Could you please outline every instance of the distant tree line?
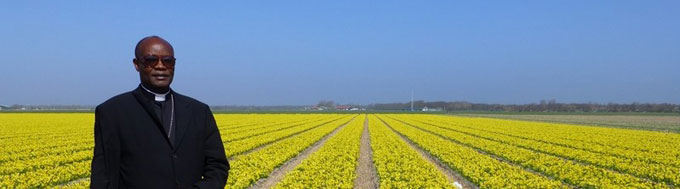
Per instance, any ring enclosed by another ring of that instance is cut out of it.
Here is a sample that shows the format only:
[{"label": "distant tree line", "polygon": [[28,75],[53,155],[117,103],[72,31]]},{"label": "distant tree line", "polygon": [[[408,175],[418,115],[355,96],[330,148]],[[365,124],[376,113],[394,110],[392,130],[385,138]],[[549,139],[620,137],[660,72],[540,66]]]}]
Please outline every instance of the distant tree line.
[{"label": "distant tree line", "polygon": [[331,100],[322,100],[318,102],[316,106],[319,107],[334,108],[335,104],[335,102]]},{"label": "distant tree line", "polygon": [[45,110],[49,111],[50,110],[94,110],[94,106],[86,105],[22,105],[14,104],[16,105],[6,106],[0,106],[1,111],[2,110]]},{"label": "distant tree line", "polygon": [[[680,105],[667,103],[632,103],[628,104],[610,103],[605,104],[593,103],[559,103],[554,100],[542,100],[538,103],[522,104],[497,104],[475,103],[460,101],[449,102],[445,101],[435,101],[427,102],[421,100],[412,102],[415,110],[421,110],[425,107],[437,109],[441,109],[448,112],[453,111],[495,111],[518,112],[680,112]],[[305,110],[311,106],[322,107],[333,110],[335,105],[340,105],[331,100],[324,100],[314,105],[290,105],[268,106],[230,105],[224,105],[210,106],[215,111],[292,111]],[[4,106],[0,105],[0,111],[27,110],[47,111],[56,110],[79,110],[90,111],[94,110],[94,106],[80,105],[20,105]],[[411,102],[406,102],[402,103],[381,103],[365,105],[346,104],[353,107],[364,108],[368,110],[409,111],[411,107]]]},{"label": "distant tree line", "polygon": [[[413,101],[414,109],[418,110],[424,107],[433,108],[441,108],[445,111],[498,111],[521,112],[680,112],[680,105],[676,104],[664,103],[654,104],[656,103],[633,103],[627,104],[609,103],[605,104],[591,103],[559,103],[554,100],[542,100],[538,103],[522,104],[497,104],[473,103],[462,101],[449,102],[441,101],[426,102],[421,100],[419,101]],[[377,110],[410,110],[411,105],[409,101],[404,103],[385,103],[368,105],[366,109]]]},{"label": "distant tree line", "polygon": [[221,105],[217,106],[211,106],[212,111],[286,111],[299,110],[304,108],[304,106],[287,105],[273,106],[263,106],[243,105]]}]

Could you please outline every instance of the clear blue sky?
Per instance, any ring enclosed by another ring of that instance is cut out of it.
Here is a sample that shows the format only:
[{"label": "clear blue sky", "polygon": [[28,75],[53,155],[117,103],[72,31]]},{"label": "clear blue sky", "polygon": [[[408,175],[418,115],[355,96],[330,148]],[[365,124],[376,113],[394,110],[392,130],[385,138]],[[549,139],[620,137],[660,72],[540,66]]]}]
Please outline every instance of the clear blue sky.
[{"label": "clear blue sky", "polygon": [[555,99],[559,102],[629,103],[633,102],[680,103],[680,1],[615,1],[493,1],[265,1],[247,1],[210,3],[120,2],[8,1],[0,5],[0,104],[69,104],[96,105],[117,94],[134,89],[140,82],[131,62],[135,43],[144,36],[159,35],[174,45],[178,61],[173,89],[212,105],[295,105],[314,104],[321,100],[333,100],[339,103],[353,103],[406,102],[414,89],[416,99],[510,104],[537,102],[542,99]]}]

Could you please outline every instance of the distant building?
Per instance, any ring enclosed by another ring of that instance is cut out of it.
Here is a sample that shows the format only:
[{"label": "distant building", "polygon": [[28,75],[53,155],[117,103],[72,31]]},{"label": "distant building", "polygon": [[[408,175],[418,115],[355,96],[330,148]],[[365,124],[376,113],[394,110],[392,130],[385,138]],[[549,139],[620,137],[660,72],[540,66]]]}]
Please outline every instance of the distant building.
[{"label": "distant building", "polygon": [[336,110],[349,110],[353,107],[349,106],[343,105],[338,105],[340,106],[336,106]]},{"label": "distant building", "polygon": [[10,107],[9,106],[1,105],[0,106],[0,110],[6,109],[10,109]]}]

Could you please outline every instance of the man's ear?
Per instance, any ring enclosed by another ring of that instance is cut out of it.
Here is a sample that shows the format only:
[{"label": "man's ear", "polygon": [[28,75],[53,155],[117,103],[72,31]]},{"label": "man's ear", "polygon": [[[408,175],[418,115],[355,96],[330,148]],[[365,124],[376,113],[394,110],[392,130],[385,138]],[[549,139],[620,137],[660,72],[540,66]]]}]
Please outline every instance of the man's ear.
[{"label": "man's ear", "polygon": [[135,58],[133,58],[133,61],[132,61],[135,68],[135,70],[139,72],[140,70],[140,68],[138,64],[137,63],[137,59]]}]

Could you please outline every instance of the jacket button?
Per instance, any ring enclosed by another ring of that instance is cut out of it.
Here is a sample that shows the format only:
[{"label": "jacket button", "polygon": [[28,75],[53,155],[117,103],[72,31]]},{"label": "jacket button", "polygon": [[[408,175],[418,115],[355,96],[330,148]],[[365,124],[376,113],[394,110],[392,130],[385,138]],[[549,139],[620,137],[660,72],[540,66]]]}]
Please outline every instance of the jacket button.
[{"label": "jacket button", "polygon": [[172,158],[177,159],[179,157],[175,154],[172,154]]}]

